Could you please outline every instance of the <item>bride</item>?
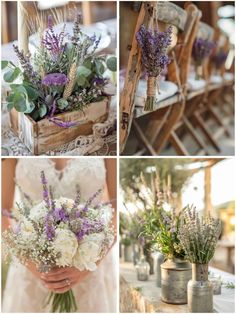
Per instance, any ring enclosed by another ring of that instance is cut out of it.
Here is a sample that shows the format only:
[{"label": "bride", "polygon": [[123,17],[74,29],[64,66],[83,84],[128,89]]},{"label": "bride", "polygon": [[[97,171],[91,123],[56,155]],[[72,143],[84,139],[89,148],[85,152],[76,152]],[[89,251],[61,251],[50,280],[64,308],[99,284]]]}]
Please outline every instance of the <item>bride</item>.
[{"label": "bride", "polygon": [[[116,276],[114,246],[99,264],[97,270],[93,272],[84,271],[80,271],[72,267],[68,267],[60,269],[56,269],[46,274],[39,273],[34,264],[29,264],[27,267],[20,264],[11,264],[8,271],[5,289],[4,291],[2,312],[48,312],[49,308],[44,308],[45,300],[49,291],[62,293],[72,288],[78,304],[79,312],[116,312]],[[79,185],[82,198],[87,199],[99,189],[103,187],[105,191],[103,197],[105,201],[109,199],[116,199],[116,179],[115,170],[116,168],[115,159],[87,158],[75,158],[71,159],[61,158],[50,159],[46,158],[35,158],[6,159],[2,161],[2,208],[10,211],[13,206],[14,202],[17,197],[17,188],[15,188],[15,181],[34,201],[41,201],[42,189],[40,181],[40,173],[43,169],[50,185],[54,188],[55,193],[63,197],[74,198],[76,194],[76,187]],[[9,222],[7,218],[2,218],[2,230],[4,230],[9,226]],[[113,206],[114,208],[116,203],[114,200]],[[115,224],[116,218],[113,219]]]}]

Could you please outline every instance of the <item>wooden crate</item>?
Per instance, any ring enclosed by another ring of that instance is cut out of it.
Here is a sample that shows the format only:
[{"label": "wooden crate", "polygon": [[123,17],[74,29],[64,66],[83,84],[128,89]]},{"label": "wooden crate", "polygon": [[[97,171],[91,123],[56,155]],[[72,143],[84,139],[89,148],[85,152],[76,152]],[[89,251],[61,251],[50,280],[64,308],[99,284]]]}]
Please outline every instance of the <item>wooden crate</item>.
[{"label": "wooden crate", "polygon": [[109,110],[110,97],[106,97],[103,101],[92,103],[82,111],[76,111],[59,114],[55,117],[67,122],[78,122],[78,125],[68,128],[64,128],[57,125],[45,118],[37,122],[36,122],[29,116],[25,114],[17,112],[15,109],[11,110],[10,115],[10,126],[13,131],[34,155],[39,155],[47,151],[56,149],[56,148],[73,140],[80,135],[88,135],[92,133],[92,126],[98,122],[103,122],[107,119]]}]

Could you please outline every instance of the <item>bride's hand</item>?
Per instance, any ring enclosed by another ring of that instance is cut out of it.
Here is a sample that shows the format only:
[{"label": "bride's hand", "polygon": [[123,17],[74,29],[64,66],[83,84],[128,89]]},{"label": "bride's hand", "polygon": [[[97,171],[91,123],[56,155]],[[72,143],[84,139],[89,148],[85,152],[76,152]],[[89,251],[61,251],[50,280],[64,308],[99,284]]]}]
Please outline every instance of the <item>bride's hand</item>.
[{"label": "bride's hand", "polygon": [[63,268],[58,268],[54,269],[47,273],[41,273],[41,280],[42,280],[45,287],[50,290],[57,293],[62,293],[66,292],[71,289],[74,285],[83,280],[89,273],[89,271],[80,271],[74,267],[65,267]]}]

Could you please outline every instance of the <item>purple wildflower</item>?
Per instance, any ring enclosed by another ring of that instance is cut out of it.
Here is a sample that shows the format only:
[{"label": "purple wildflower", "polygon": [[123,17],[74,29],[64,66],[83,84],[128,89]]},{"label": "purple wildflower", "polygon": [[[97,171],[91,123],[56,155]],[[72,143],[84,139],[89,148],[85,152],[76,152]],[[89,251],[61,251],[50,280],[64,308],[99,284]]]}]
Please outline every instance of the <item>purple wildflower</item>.
[{"label": "purple wildflower", "polygon": [[78,123],[77,122],[63,121],[62,120],[58,118],[52,118],[54,117],[50,118],[49,117],[49,121],[57,125],[58,126],[65,128],[69,128],[71,127],[78,126]]},{"label": "purple wildflower", "polygon": [[207,39],[197,38],[196,39],[193,45],[192,54],[193,58],[196,63],[196,64],[201,65],[204,60],[208,57],[209,57],[212,51],[215,46],[215,44],[214,42]]},{"label": "purple wildflower", "polygon": [[68,222],[67,221],[69,220],[69,216],[65,208],[65,207],[62,206],[61,208],[55,208],[53,214],[56,221]]},{"label": "purple wildflower", "polygon": [[43,188],[43,198],[45,202],[48,209],[50,210],[51,208],[51,206],[49,194],[50,194],[48,189],[47,182],[44,171],[41,171],[41,181]]},{"label": "purple wildflower", "polygon": [[220,69],[221,67],[225,62],[227,58],[227,53],[225,52],[221,49],[221,50],[212,57],[212,61],[213,61],[217,69]]},{"label": "purple wildflower", "polygon": [[102,191],[102,189],[100,189],[92,195],[88,200],[86,203],[84,208],[86,208],[90,206],[95,199]]},{"label": "purple wildflower", "polygon": [[48,86],[64,86],[68,81],[67,76],[65,74],[61,73],[50,73],[45,76],[42,81],[42,84]]},{"label": "purple wildflower", "polygon": [[53,239],[55,235],[54,220],[52,215],[51,214],[47,214],[46,218],[45,219],[45,230],[48,240],[52,240]]},{"label": "purple wildflower", "polygon": [[66,35],[65,36],[64,28],[59,34],[55,34],[54,30],[53,29],[53,22],[52,17],[53,16],[49,15],[48,20],[48,29],[45,33],[45,35],[42,41],[42,43],[45,47],[50,53],[54,61],[57,61],[62,52],[64,51],[65,45],[63,45],[63,42]]},{"label": "purple wildflower", "polygon": [[171,43],[172,26],[171,26],[164,32],[159,31],[157,28],[153,31],[152,29],[148,29],[143,25],[142,25],[136,35],[136,38],[142,50],[142,62],[147,72],[148,76],[156,77],[160,75],[160,74],[166,67],[170,61],[167,54],[167,50]]}]

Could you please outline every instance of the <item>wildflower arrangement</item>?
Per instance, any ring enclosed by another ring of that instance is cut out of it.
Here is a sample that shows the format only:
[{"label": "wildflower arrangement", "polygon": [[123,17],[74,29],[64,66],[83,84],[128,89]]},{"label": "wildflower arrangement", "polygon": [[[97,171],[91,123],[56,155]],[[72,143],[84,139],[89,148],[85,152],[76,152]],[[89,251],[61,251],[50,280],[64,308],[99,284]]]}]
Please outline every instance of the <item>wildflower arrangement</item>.
[{"label": "wildflower arrangement", "polygon": [[160,76],[162,71],[165,70],[170,61],[170,60],[167,54],[167,51],[171,43],[171,38],[172,30],[171,26],[167,28],[167,30],[163,32],[159,31],[157,27],[153,30],[151,28],[149,29],[142,25],[136,36],[137,41],[142,51],[142,63],[146,71],[148,77],[147,86],[147,98],[145,104],[144,111],[152,111],[156,102],[156,91],[158,88],[158,80]]},{"label": "wildflower arrangement", "polygon": [[[101,203],[94,205],[96,197],[101,193],[100,189],[85,202],[81,201],[79,190],[75,200],[64,198],[54,198],[52,188],[48,186],[44,173],[45,172],[41,172],[41,179],[43,190],[43,202],[36,204],[25,194],[23,203],[18,205],[19,213],[18,217],[10,215],[15,220],[15,224],[3,233],[5,256],[15,258],[25,265],[29,262],[35,263],[39,272],[47,272],[56,267],[75,267],[80,271],[86,270],[90,271],[94,271],[97,267],[96,263],[106,255],[114,240],[114,230],[111,226],[111,221],[113,214],[112,206],[108,203]],[[72,289],[67,292],[62,294],[50,293],[48,301],[52,308],[52,312],[76,312],[77,307]]]},{"label": "wildflower arrangement", "polygon": [[182,217],[180,221],[180,226],[178,236],[178,238],[184,250],[186,255],[186,259],[192,263],[203,264],[207,264],[211,260],[214,255],[215,250],[221,231],[221,224],[219,219],[214,219],[209,215],[205,217],[200,218],[197,212],[196,213],[196,208],[188,206],[183,212]]},{"label": "wildflower arrangement", "polygon": [[[108,78],[104,77],[104,73],[106,69],[116,72],[116,58],[113,56],[96,55],[96,51],[98,47],[101,37],[89,36],[83,33],[80,27],[81,17],[78,13],[75,18],[73,29],[73,36],[67,35],[65,25],[59,33],[56,33],[53,24],[53,19],[51,15],[48,18],[48,28],[43,32],[39,32],[40,40],[40,44],[34,56],[27,54],[19,50],[18,46],[12,45],[19,61],[19,66],[7,61],[2,61],[2,69],[8,70],[4,75],[4,80],[10,84],[11,91],[7,97],[8,108],[9,112],[13,107],[18,111],[29,115],[36,121],[47,118],[56,123],[55,115],[67,111],[81,110],[92,102],[96,102],[101,100],[107,95],[104,90],[105,87],[108,83]],[[71,125],[62,125],[59,126],[69,127]]]},{"label": "wildflower arrangement", "polygon": [[141,233],[145,238],[151,245],[154,250],[157,250],[162,253],[165,257],[169,259],[176,258],[185,258],[185,253],[179,241],[178,236],[180,225],[180,220],[182,213],[182,209],[178,214],[175,210],[170,204],[170,191],[167,190],[167,187],[164,191],[160,191],[158,175],[154,180],[154,177],[151,181],[152,189],[149,188],[143,176],[140,177],[143,183],[143,187],[142,190],[146,192],[144,192],[146,200],[149,200],[148,205],[143,214],[142,219],[142,226],[143,230]]},{"label": "wildflower arrangement", "polygon": [[202,66],[207,57],[209,57],[215,47],[215,43],[213,41],[206,39],[200,38],[196,38],[196,39],[194,42],[192,50],[192,56],[194,61],[197,68],[196,79],[200,79],[202,75]]}]

